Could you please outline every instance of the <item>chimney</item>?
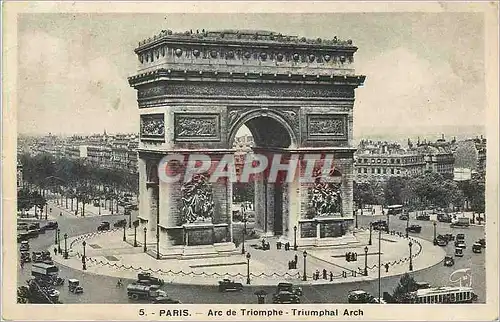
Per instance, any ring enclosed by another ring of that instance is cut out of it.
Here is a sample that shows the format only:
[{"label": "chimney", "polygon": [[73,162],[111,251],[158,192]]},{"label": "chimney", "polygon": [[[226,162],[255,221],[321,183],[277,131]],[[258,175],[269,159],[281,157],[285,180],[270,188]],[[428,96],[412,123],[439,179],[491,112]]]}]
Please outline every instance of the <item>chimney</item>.
[{"label": "chimney", "polygon": [[445,137],[444,134],[442,134],[442,138],[444,141]]}]

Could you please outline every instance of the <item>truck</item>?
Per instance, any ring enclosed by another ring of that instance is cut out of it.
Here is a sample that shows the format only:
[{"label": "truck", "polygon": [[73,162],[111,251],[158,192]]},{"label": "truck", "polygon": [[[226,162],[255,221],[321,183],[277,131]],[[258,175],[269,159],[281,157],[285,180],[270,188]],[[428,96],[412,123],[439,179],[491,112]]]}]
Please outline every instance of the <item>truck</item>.
[{"label": "truck", "polygon": [[466,217],[462,217],[454,219],[453,219],[451,223],[450,227],[469,227],[470,223],[470,219]]},{"label": "truck", "polygon": [[31,272],[32,276],[36,278],[36,277],[49,278],[57,277],[59,272],[59,268],[57,266],[44,263],[33,263],[31,268]]},{"label": "truck", "polygon": [[159,285],[144,285],[134,283],[127,285],[127,294],[130,299],[134,300],[138,300],[142,299],[144,300],[155,301],[161,298],[166,298],[167,296],[165,292],[159,289]]}]

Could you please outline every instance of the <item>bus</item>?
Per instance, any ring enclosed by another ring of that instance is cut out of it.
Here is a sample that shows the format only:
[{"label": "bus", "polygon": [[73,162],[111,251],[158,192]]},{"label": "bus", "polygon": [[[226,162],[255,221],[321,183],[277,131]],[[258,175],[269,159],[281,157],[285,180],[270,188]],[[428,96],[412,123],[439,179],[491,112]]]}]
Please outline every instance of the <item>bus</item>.
[{"label": "bus", "polygon": [[388,215],[397,215],[402,214],[403,210],[403,205],[391,205],[389,206],[388,207]]},{"label": "bus", "polygon": [[59,269],[57,266],[43,263],[33,263],[31,272],[33,277],[42,277],[57,276],[59,271]]},{"label": "bus", "polygon": [[439,287],[420,289],[412,293],[416,296],[413,303],[420,304],[441,304],[464,303],[471,303],[477,301],[477,295],[473,291],[472,287],[452,287],[447,286],[443,287]]}]

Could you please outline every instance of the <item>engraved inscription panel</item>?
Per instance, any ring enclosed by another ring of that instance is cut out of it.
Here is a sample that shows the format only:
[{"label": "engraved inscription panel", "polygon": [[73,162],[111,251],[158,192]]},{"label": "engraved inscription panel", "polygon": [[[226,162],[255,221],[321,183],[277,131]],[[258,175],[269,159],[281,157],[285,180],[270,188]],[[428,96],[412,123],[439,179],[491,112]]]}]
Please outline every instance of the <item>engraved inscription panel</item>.
[{"label": "engraved inscription panel", "polygon": [[164,139],[165,131],[164,118],[164,114],[148,114],[146,115],[141,115],[140,122],[140,129],[141,139]]},{"label": "engraved inscription panel", "polygon": [[220,119],[220,114],[210,113],[200,114],[174,113],[175,132],[175,141],[221,141]]},{"label": "engraved inscription panel", "polygon": [[319,115],[307,115],[307,133],[308,139],[312,139],[314,140],[321,139],[347,139],[347,119],[345,115]]}]

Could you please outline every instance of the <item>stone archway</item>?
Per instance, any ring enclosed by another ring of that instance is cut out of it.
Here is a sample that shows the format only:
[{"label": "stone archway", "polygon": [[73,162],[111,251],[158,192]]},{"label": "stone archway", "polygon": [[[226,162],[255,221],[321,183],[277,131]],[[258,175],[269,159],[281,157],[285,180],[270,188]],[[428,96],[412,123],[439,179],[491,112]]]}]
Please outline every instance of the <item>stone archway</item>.
[{"label": "stone archway", "polygon": [[[347,227],[352,221],[352,178],[354,149],[352,141],[354,90],[364,82],[365,76],[355,74],[353,63],[357,49],[350,40],[308,39],[271,32],[270,31],[219,31],[196,34],[165,31],[140,43],[135,52],[139,61],[138,74],[129,78],[130,85],[136,89],[140,118],[139,170],[141,185],[141,197],[140,216],[152,223],[151,198],[147,188],[148,174],[147,161],[174,154],[188,156],[197,153],[207,155],[214,162],[233,152],[232,143],[237,129],[244,123],[253,132],[259,151],[265,154],[278,153],[307,159],[312,155],[334,155],[334,164],[340,174],[341,212],[333,212],[332,221]],[[187,222],[183,213],[183,183],[158,181],[158,215],[161,232],[160,252],[169,256],[190,256],[194,254],[220,254],[233,251],[232,236],[232,190],[228,182],[210,182],[213,205],[212,215],[202,222]],[[262,215],[263,231],[282,235],[289,239],[296,230],[302,246],[321,245],[330,237],[317,231],[316,221],[312,222],[306,215],[310,200],[308,183],[293,181],[276,189],[261,183],[262,205],[269,208]],[[304,166],[299,169],[301,175],[306,171]]]}]

